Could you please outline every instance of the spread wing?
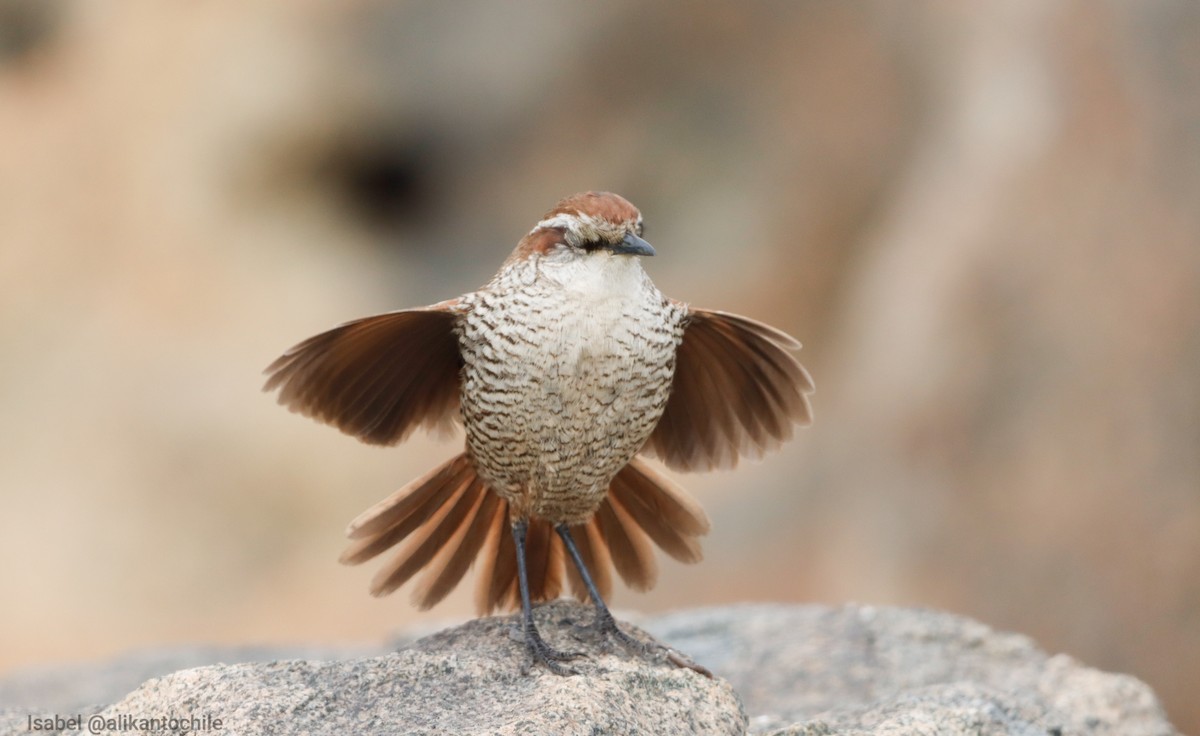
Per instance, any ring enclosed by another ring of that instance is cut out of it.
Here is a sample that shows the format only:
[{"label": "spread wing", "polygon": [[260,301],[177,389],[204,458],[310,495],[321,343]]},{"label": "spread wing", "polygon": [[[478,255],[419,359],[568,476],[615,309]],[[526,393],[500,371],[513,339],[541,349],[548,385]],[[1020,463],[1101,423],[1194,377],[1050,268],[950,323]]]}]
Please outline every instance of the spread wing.
[{"label": "spread wing", "polygon": [[689,308],[688,319],[679,349],[671,393],[663,415],[643,450],[675,470],[692,471],[734,466],[740,456],[759,456],[792,437],[795,425],[811,423],[812,412],[807,396],[814,388],[809,374],[790,353],[801,345],[786,333],[751,319],[727,313]]},{"label": "spread wing", "polygon": [[442,428],[458,418],[460,373],[462,359],[453,329],[456,299],[428,307],[387,313],[348,322],[297,344],[268,366],[265,391],[279,390],[278,402],[291,410],[329,424],[368,443],[386,445],[402,441],[415,427]]}]

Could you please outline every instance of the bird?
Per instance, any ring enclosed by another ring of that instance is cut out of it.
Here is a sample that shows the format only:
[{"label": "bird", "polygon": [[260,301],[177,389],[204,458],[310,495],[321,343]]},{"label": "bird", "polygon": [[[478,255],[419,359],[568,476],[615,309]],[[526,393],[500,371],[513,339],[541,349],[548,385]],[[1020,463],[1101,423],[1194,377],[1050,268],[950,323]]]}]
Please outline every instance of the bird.
[{"label": "bird", "polygon": [[424,307],[387,312],[347,322],[296,344],[267,367],[265,388],[285,407],[373,445],[396,445],[418,428],[445,432],[460,423],[465,430],[465,449],[357,516],[345,531],[351,542],[339,559],[345,564],[360,564],[400,546],[369,583],[372,595],[386,595],[423,573],[411,596],[422,611],[440,602],[476,566],[475,606],[480,614],[521,608],[520,634],[530,659],[560,675],[576,671],[563,663],[581,655],[549,646],[533,621],[533,605],[560,597],[566,583],[575,597],[594,606],[593,632],[636,649],[640,644],[620,628],[606,605],[615,574],[636,591],[652,588],[658,575],[653,546],[685,564],[702,558],[698,539],[710,530],[710,520],[697,502],[646,460],[653,457],[675,471],[710,471],[776,449],[812,418],[813,379],[793,355],[801,344],[785,332],[744,316],[694,307],[661,294],[641,264],[657,252],[645,239],[642,214],[629,200],[610,192],[589,191],[560,199],[518,243],[491,281],[474,292]]}]

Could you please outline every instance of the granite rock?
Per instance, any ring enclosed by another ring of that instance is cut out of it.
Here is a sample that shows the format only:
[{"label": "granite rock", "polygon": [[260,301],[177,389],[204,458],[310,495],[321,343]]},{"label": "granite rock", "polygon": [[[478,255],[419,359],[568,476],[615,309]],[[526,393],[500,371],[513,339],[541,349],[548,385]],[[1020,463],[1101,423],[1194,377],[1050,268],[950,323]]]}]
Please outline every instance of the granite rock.
[{"label": "granite rock", "polygon": [[391,734],[757,734],[811,736],[930,734],[985,736],[1177,736],[1152,691],[1135,678],[1093,670],[1064,655],[1046,655],[1024,636],[999,632],[969,619],[935,611],[862,606],[739,605],[652,616],[629,615],[641,628],[624,625],[642,639],[651,636],[694,658],[719,676],[714,680],[663,660],[604,646],[576,628],[592,618],[589,608],[564,600],[536,609],[540,628],[554,647],[584,651],[576,676],[560,677],[528,664],[511,616],[480,619],[418,639],[401,637],[397,651],[256,648],[175,650],[129,655],[107,663],[16,674],[0,679],[0,733],[28,733],[29,717],[98,714],[127,734],[140,732],[129,724],[139,718],[191,718],[221,721],[220,733]]},{"label": "granite rock", "polygon": [[[155,724],[141,719],[178,719],[187,720],[197,733],[256,734],[260,733],[347,734],[559,734],[574,735],[644,733],[679,734],[744,734],[748,720],[730,685],[655,657],[632,656],[618,648],[606,647],[574,625],[590,619],[590,612],[574,603],[558,602],[537,609],[538,624],[549,642],[560,649],[585,651],[587,657],[572,663],[579,674],[563,678],[528,662],[512,616],[478,619],[424,638],[392,654],[343,660],[287,660],[193,667],[150,680],[97,715],[122,733],[150,733]],[[25,716],[9,711],[0,728],[26,725]]]},{"label": "granite rock", "polygon": [[1176,734],[1150,688],[1133,677],[1089,669],[1065,655],[1047,655],[1025,636],[997,631],[967,618],[930,610],[859,606],[742,605],[685,611],[645,620],[644,626],[657,637],[686,652],[729,681],[743,699],[754,732],[777,735],[939,734],[949,736],[1072,736],[1079,735],[1166,736]]}]

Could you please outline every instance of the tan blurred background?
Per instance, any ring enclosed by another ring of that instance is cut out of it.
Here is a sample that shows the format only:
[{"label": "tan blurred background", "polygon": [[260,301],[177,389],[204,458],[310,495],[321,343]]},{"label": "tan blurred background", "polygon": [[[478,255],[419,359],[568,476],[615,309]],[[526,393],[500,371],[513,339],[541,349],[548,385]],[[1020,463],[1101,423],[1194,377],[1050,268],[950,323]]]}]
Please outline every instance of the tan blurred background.
[{"label": "tan blurred background", "polygon": [[1200,732],[1200,540],[1200,6],[1190,0],[925,2],[566,3],[216,2],[0,0],[0,671],[181,642],[375,642],[407,623],[471,615],[469,585],[429,615],[412,610],[404,593],[375,601],[365,591],[372,570],[337,566],[345,522],[455,448],[422,437],[395,451],[371,448],[282,410],[259,391],[261,369],[290,343],[349,317],[451,297],[481,284],[542,212],[561,196],[588,187],[618,190],[641,207],[659,256],[646,265],[662,289],[676,297],[765,319],[799,336],[818,385],[818,423],[776,456],[733,472],[683,478],[715,520],[702,566],[663,565],[661,584],[649,595],[617,594],[616,607],[648,610],[752,600],[889,603],[944,608],[1034,636],[1044,647],[1149,681],[1182,731]]}]

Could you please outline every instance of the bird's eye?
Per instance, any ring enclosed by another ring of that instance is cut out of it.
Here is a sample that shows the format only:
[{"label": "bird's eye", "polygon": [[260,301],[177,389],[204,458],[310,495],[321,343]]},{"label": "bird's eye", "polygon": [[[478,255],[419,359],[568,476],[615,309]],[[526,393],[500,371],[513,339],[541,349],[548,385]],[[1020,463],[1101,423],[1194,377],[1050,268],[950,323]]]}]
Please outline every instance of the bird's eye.
[{"label": "bird's eye", "polygon": [[638,237],[644,237],[644,230],[645,232],[644,224],[640,219],[635,226],[635,231]]}]

